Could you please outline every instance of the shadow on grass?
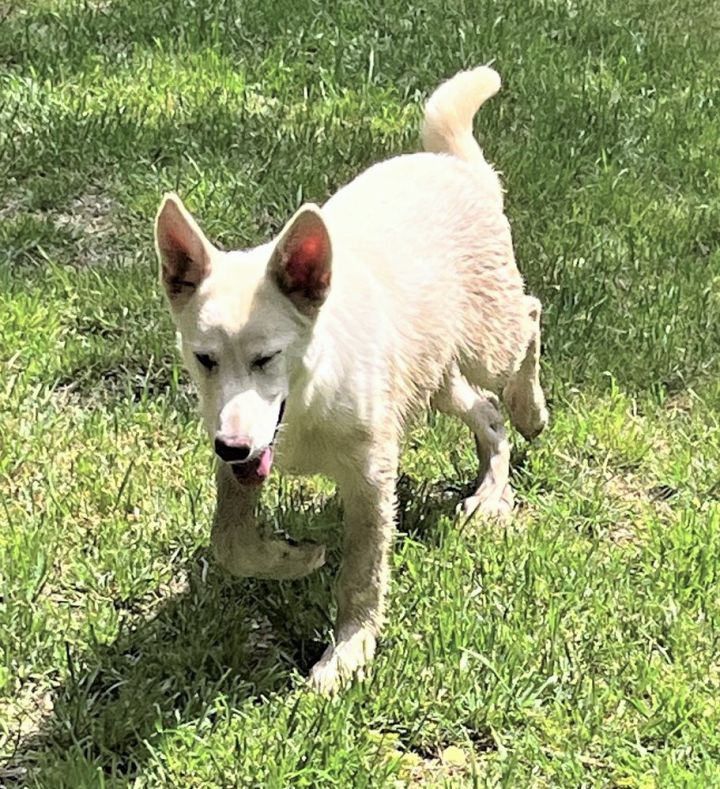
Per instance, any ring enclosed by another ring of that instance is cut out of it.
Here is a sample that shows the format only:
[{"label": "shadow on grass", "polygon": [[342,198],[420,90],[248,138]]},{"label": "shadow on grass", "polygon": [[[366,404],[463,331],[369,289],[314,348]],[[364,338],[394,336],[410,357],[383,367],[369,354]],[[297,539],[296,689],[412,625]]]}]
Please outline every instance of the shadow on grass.
[{"label": "shadow on grass", "polygon": [[[208,549],[202,549],[175,570],[173,585],[140,600],[116,601],[114,606],[122,612],[119,636],[110,644],[97,644],[81,656],[66,642],[67,681],[53,692],[52,713],[39,724],[37,732],[22,740],[0,772],[1,785],[64,786],[68,776],[97,776],[99,770],[109,779],[132,780],[140,773],[167,732],[191,722],[195,727],[222,714],[217,707],[238,708],[248,701],[259,703],[270,694],[290,691],[321,655],[331,626],[331,587],[337,566],[339,533],[327,536],[330,550],[330,567],[297,582],[282,583],[230,578],[217,567]],[[438,516],[451,513],[455,504],[438,486],[418,485],[404,476],[399,485],[401,528],[432,544]],[[337,523],[341,517],[336,497],[311,516],[323,524]],[[152,605],[157,598],[165,600],[158,606]]]},{"label": "shadow on grass", "polygon": [[281,584],[229,579],[220,572],[206,550],[201,550],[179,569],[174,577],[185,579],[182,590],[159,607],[150,618],[143,618],[144,600],[115,606],[129,611],[117,639],[109,645],[100,644],[81,656],[65,644],[69,679],[54,693],[52,714],[41,723],[38,732],[20,743],[0,774],[2,785],[63,785],[63,776],[91,774],[99,770],[110,778],[131,779],[140,773],[162,735],[188,721],[200,722],[217,714],[214,702],[221,693],[230,709],[292,686],[294,671],[305,675],[324,647],[317,636],[329,626],[324,608],[330,597],[331,573],[323,572],[306,581]]},{"label": "shadow on grass", "polygon": [[29,65],[54,69],[60,60],[66,75],[85,68],[88,55],[116,59],[140,46],[152,46],[167,50],[200,48],[209,44],[221,46],[222,51],[258,59],[276,40],[277,33],[273,28],[273,12],[261,3],[218,3],[202,2],[192,6],[171,0],[150,4],[137,0],[121,3],[64,3],[49,7],[39,4],[36,8],[0,16],[8,34],[0,39],[0,62],[11,69]]}]

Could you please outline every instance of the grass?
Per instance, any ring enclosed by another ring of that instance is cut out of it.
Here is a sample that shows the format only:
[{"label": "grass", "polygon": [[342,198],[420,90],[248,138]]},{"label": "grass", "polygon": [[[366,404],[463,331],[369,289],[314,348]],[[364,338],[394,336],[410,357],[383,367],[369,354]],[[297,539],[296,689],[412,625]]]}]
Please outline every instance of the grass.
[{"label": "grass", "polygon": [[[449,3],[351,2],[72,2],[37,0],[0,9],[0,584],[0,784],[43,787],[270,786],[720,786],[720,296],[720,137],[717,132],[719,33],[713,4],[630,0]],[[229,580],[214,565],[207,550],[212,464],[156,282],[150,223],[163,190],[178,189],[212,236],[226,246],[250,245],[274,233],[302,199],[321,200],[376,159],[417,147],[420,102],[444,75],[495,58],[506,87],[481,113],[477,126],[487,154],[504,172],[518,256],[531,290],[544,301],[544,379],[552,405],[552,425],[534,446],[516,441],[513,478],[520,507],[511,525],[459,528],[452,518],[455,490],[472,478],[472,444],[458,425],[440,417],[423,418],[410,430],[403,459],[390,621],[372,672],[333,702],[307,694],[302,678],[328,638],[332,616],[331,582],[338,560],[340,509],[327,480],[273,479],[265,495],[270,519],[295,535],[329,541],[330,567],[299,583]]]}]

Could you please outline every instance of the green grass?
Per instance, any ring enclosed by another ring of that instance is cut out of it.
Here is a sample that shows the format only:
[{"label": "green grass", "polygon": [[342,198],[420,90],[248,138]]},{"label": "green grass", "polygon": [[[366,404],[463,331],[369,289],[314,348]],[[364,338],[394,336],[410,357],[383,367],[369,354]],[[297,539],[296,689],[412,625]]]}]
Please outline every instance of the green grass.
[{"label": "green grass", "polygon": [[[271,786],[720,786],[720,239],[719,28],[714,3],[636,0],[424,3],[369,2],[68,2],[37,0],[0,9],[0,784],[44,787]],[[544,301],[544,377],[552,408],[552,426],[532,447],[516,440],[513,477],[520,508],[509,527],[479,523],[461,530],[451,517],[458,491],[473,475],[472,443],[458,425],[441,417],[422,418],[410,431],[404,452],[389,624],[371,673],[332,702],[308,694],[302,679],[329,636],[333,613],[331,587],[339,556],[340,507],[327,480],[273,479],[266,493],[269,518],[295,535],[329,542],[330,567],[299,583],[230,580],[215,567],[207,548],[212,498],[210,456],[156,280],[151,221],[163,190],[178,189],[213,238],[230,247],[266,240],[305,198],[320,201],[374,160],[417,147],[421,100],[445,75],[494,58],[506,86],[483,110],[476,125],[488,156],[503,171],[518,257],[531,289]]]}]

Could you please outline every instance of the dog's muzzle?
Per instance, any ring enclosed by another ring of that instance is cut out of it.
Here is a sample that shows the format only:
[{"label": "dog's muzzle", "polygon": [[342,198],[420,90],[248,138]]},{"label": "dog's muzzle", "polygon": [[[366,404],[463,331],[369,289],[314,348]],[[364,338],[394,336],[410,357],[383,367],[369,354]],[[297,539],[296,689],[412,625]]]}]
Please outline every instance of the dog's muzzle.
[{"label": "dog's muzzle", "polygon": [[252,485],[260,485],[265,482],[271,471],[273,459],[273,445],[284,414],[286,401],[282,400],[272,441],[255,458],[248,460],[251,450],[251,446],[244,443],[239,443],[233,446],[222,442],[215,441],[215,450],[219,457],[230,465],[234,476],[241,484]]}]

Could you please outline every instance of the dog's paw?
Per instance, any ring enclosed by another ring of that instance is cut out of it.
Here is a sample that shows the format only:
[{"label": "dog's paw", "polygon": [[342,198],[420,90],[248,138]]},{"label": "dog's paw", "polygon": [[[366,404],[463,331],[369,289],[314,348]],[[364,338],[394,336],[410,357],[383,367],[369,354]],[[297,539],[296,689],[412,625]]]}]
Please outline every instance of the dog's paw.
[{"label": "dog's paw", "polygon": [[543,404],[533,409],[531,418],[521,431],[523,436],[526,440],[531,441],[543,432],[549,421],[549,412],[543,401]]},{"label": "dog's paw", "polygon": [[511,487],[508,482],[499,494],[479,496],[475,495],[469,497],[460,502],[457,509],[458,514],[465,518],[471,518],[479,515],[488,518],[493,518],[503,520],[509,518],[514,508],[514,495]]},{"label": "dog's paw", "polygon": [[503,398],[510,414],[511,422],[526,440],[531,441],[541,433],[549,422],[549,415],[543,390],[538,382],[532,384],[518,385],[517,383],[507,386],[503,394]]},{"label": "dog's paw", "polygon": [[358,627],[353,633],[333,646],[328,647],[323,655],[311,670],[309,679],[312,689],[323,695],[330,695],[334,693],[354,675],[362,673],[362,669],[373,657],[376,646],[375,636],[367,629]]},{"label": "dog's paw", "polygon": [[527,441],[531,441],[543,432],[549,421],[549,412],[546,406],[544,395],[541,388],[537,387],[528,402],[524,402],[520,405],[515,404],[513,411],[511,408],[512,422]]},{"label": "dog's paw", "polygon": [[310,543],[292,544],[283,540],[256,540],[245,544],[237,532],[228,531],[214,534],[213,545],[216,559],[228,572],[239,577],[248,577],[272,580],[291,580],[301,578],[322,566],[325,562],[325,545]]},{"label": "dog's paw", "polygon": [[325,565],[325,546],[321,544],[309,543],[302,543],[295,545],[279,540],[272,543],[277,546],[276,550],[277,556],[269,577],[276,580],[301,578]]}]

